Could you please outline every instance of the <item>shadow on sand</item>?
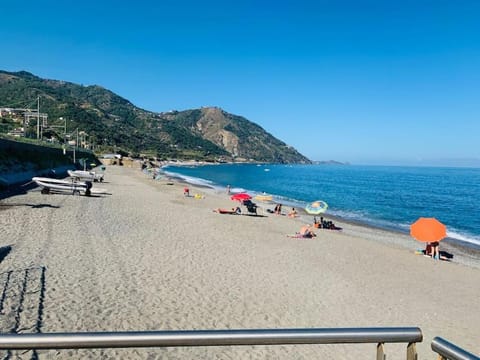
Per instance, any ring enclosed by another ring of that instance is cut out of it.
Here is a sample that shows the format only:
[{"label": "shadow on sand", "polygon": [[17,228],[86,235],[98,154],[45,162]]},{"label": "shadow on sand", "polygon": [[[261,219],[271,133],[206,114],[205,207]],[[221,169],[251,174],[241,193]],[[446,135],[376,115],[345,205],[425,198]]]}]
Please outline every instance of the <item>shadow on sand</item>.
[{"label": "shadow on sand", "polygon": [[[45,291],[46,287],[46,268],[42,266],[24,269],[8,271],[0,274],[1,293],[0,298],[0,332],[5,334],[10,333],[40,333],[43,319]],[[37,350],[23,351],[0,350],[0,355],[2,359],[10,359],[23,358],[38,359]]]},{"label": "shadow on sand", "polygon": [[0,248],[0,264],[3,261],[10,252],[12,249],[13,248],[9,245],[1,247]]},{"label": "shadow on sand", "polygon": [[43,208],[53,208],[57,209],[61,207],[59,206],[53,205],[44,203],[40,204],[19,203],[10,203],[8,204],[0,204],[0,210],[10,208],[8,207],[21,206],[28,206],[34,209]]}]

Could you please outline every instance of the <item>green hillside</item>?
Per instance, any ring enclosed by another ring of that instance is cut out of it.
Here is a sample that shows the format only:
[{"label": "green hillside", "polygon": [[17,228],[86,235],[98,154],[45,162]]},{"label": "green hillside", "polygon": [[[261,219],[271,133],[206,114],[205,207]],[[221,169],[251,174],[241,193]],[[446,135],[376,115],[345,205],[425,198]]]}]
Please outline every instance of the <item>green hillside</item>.
[{"label": "green hillside", "polygon": [[[0,71],[0,108],[26,108],[36,110],[38,97],[40,101],[40,113],[48,113],[48,124],[57,126],[43,131],[43,138],[56,138],[63,142],[65,132],[62,126],[67,118],[67,134],[78,128],[87,134],[86,140],[97,151],[109,151],[118,150],[136,155],[144,154],[165,158],[208,160],[228,160],[292,163],[310,163],[308,159],[295,150],[269,134],[259,126],[240,116],[230,114],[218,108],[206,108],[176,112],[156,113],[140,109],[127,100],[100,86],[84,86],[63,81],[43,79],[26,72],[12,72]],[[19,119],[7,114],[0,116],[0,132],[7,132],[19,126]],[[28,136],[33,137],[37,135],[36,122],[26,129]]]}]

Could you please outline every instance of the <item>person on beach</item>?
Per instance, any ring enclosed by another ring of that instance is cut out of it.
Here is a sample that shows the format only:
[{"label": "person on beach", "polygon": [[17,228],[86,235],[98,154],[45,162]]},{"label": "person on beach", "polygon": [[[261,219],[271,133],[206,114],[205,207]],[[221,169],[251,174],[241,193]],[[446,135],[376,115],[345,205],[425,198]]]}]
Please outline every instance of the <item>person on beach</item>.
[{"label": "person on beach", "polygon": [[229,195],[231,191],[231,189],[230,185],[227,185],[226,190],[227,194]]},{"label": "person on beach", "polygon": [[302,226],[299,233],[302,237],[307,238],[311,238],[316,236],[316,235],[312,230],[310,227],[310,225],[309,225]]},{"label": "person on beach", "polygon": [[226,214],[239,215],[241,214],[241,210],[240,207],[235,207],[237,208],[231,208],[231,210],[223,209],[219,208],[212,210],[215,212],[217,212],[221,214]]},{"label": "person on beach", "polygon": [[431,256],[433,259],[438,260],[439,258],[439,242],[431,242],[426,244],[425,253],[427,255]]},{"label": "person on beach", "polygon": [[289,217],[293,218],[297,217],[297,210],[296,212],[295,208],[292,207],[292,208],[288,215]]},{"label": "person on beach", "polygon": [[184,187],[184,196],[188,197],[190,195],[189,190],[189,188],[188,187]]},{"label": "person on beach", "polygon": [[292,235],[288,235],[287,233],[287,237],[294,238],[311,238],[316,237],[316,235],[311,228],[311,225],[308,224],[301,227],[300,231],[299,231]]},{"label": "person on beach", "polygon": [[280,215],[282,210],[282,204],[277,204],[274,209],[274,213],[278,215]]}]

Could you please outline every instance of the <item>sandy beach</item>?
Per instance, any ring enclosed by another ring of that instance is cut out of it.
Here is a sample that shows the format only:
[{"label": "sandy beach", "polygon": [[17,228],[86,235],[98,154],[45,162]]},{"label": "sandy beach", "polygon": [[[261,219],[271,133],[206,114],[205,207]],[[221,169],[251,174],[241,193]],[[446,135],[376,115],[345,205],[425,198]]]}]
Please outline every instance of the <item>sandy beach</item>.
[{"label": "sandy beach", "polygon": [[[21,333],[48,332],[277,328],[378,327],[419,326],[425,338],[417,347],[420,359],[431,359],[436,356],[430,349],[431,339],[440,336],[476,354],[480,354],[480,268],[477,261],[466,254],[451,262],[437,261],[413,253],[423,245],[406,235],[335,221],[344,231],[317,229],[315,239],[296,239],[285,236],[299,230],[307,219],[301,217],[294,219],[261,211],[262,217],[217,214],[213,209],[237,206],[226,194],[190,186],[190,193],[202,195],[200,199],[183,196],[183,184],[166,180],[154,181],[138,170],[109,165],[106,171],[106,182],[98,185],[110,194],[93,197],[62,195],[42,195],[38,189],[0,200],[0,238],[4,253],[0,273],[3,296],[1,302],[0,331]],[[360,345],[319,345],[189,348],[37,351],[38,358],[53,359],[315,359],[362,359],[375,357],[375,344]],[[387,359],[405,359],[406,344],[386,344]],[[12,357],[31,358],[32,352],[11,352]]]}]

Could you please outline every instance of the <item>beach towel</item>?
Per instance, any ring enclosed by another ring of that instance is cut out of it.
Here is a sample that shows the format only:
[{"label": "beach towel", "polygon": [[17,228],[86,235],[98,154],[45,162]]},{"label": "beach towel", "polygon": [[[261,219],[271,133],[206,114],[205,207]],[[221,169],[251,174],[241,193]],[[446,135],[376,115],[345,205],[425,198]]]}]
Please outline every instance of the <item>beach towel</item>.
[{"label": "beach towel", "polygon": [[[454,256],[454,255],[448,252],[444,251],[441,250],[440,252],[439,250],[440,260],[447,261],[452,261]],[[431,258],[431,256],[426,254],[424,249],[418,249],[413,252],[417,255],[423,255],[423,256]]]}]

